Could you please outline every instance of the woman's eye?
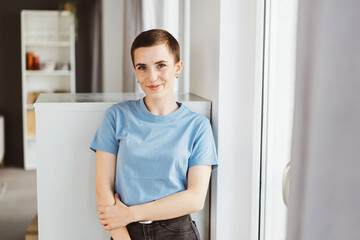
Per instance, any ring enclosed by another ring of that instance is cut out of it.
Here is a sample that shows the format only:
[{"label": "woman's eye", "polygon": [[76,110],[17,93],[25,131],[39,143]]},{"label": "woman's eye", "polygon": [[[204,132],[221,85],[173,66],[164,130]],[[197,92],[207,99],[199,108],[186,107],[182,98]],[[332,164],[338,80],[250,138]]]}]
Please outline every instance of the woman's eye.
[{"label": "woman's eye", "polygon": [[166,66],[165,64],[160,64],[159,63],[158,68],[162,68]]},{"label": "woman's eye", "polygon": [[146,70],[146,67],[144,66],[140,66],[136,69],[141,70]]}]

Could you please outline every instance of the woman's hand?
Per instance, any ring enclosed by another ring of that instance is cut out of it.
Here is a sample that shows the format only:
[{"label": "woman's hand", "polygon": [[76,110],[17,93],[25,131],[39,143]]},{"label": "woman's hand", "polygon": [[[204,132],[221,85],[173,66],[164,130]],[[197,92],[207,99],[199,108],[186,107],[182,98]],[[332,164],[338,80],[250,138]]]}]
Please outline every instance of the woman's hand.
[{"label": "woman's hand", "polygon": [[115,229],[116,228],[123,227],[132,222],[133,221],[133,217],[129,207],[128,207],[121,202],[118,194],[115,194],[115,205],[111,206],[97,206],[96,210],[100,212],[98,216],[99,220],[100,218],[100,223],[103,225],[105,230]]}]

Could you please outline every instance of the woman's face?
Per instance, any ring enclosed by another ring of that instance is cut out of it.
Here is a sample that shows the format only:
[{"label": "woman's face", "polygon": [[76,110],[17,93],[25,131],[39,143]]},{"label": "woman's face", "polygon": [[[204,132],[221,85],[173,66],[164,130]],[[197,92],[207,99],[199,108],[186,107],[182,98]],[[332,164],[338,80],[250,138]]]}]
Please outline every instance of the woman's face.
[{"label": "woman's face", "polygon": [[159,99],[168,96],[172,96],[173,92],[174,79],[176,75],[180,74],[183,65],[182,61],[177,62],[179,63],[174,63],[174,58],[173,54],[169,51],[168,47],[165,43],[159,45],[148,47],[143,47],[139,48],[134,51],[134,68],[136,76],[142,89],[147,97],[154,99]]}]

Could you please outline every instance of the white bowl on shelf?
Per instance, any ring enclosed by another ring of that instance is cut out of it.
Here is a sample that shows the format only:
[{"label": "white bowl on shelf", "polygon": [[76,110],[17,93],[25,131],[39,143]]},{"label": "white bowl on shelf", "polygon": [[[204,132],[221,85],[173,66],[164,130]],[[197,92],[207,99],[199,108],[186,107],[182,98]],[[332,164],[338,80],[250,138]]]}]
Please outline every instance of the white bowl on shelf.
[{"label": "white bowl on shelf", "polygon": [[51,72],[55,70],[55,67],[56,65],[54,61],[46,61],[42,63],[41,66],[40,70],[48,72]]}]

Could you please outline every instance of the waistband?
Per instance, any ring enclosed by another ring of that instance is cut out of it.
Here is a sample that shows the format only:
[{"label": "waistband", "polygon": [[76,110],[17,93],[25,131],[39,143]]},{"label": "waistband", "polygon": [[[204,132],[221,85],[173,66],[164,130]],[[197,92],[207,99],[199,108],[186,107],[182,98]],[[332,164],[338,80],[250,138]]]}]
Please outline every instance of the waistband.
[{"label": "waistband", "polygon": [[150,224],[161,223],[165,223],[177,221],[181,221],[191,219],[190,213],[186,215],[175,218],[163,220],[158,220],[154,221],[150,220],[149,221],[145,221],[133,222],[136,224]]}]

